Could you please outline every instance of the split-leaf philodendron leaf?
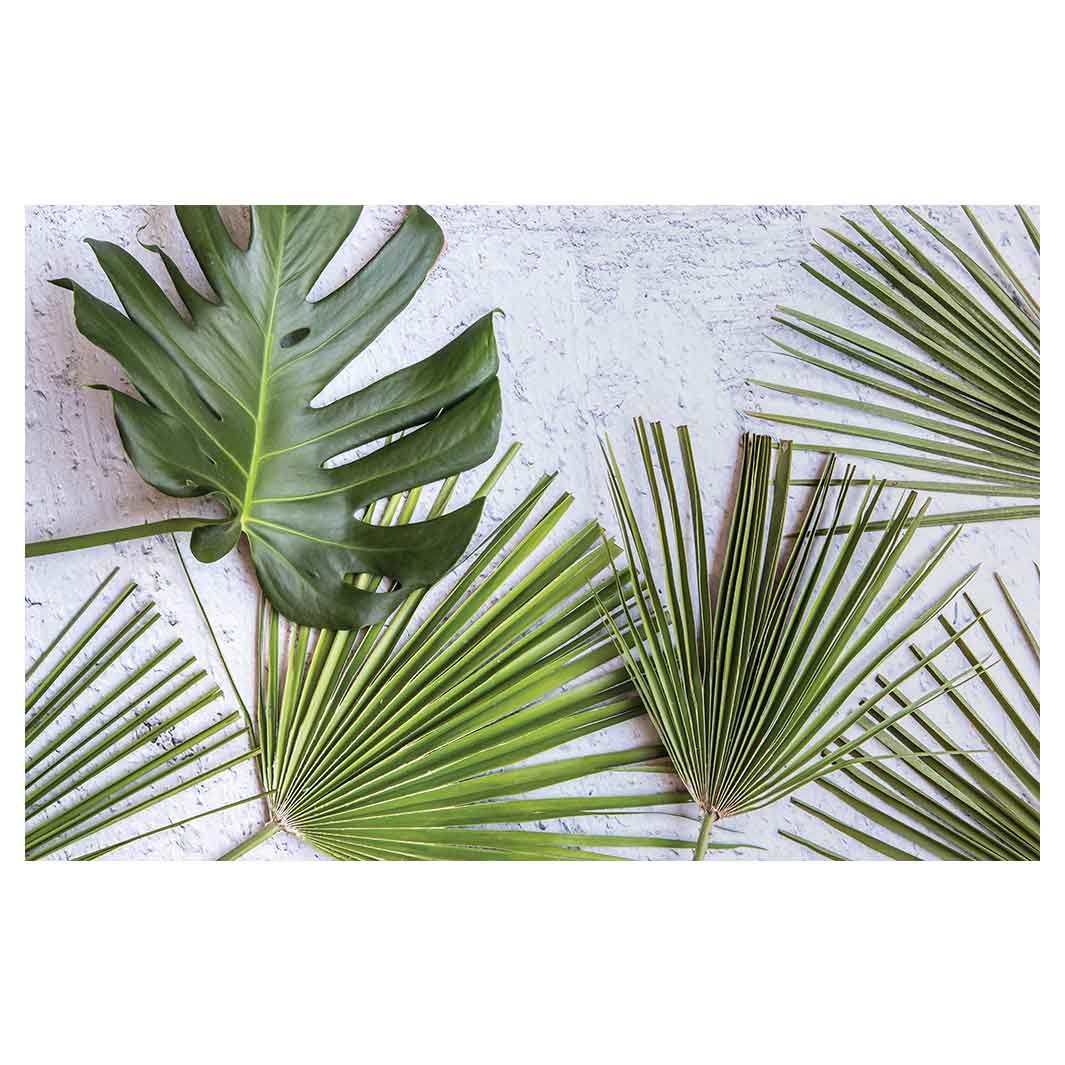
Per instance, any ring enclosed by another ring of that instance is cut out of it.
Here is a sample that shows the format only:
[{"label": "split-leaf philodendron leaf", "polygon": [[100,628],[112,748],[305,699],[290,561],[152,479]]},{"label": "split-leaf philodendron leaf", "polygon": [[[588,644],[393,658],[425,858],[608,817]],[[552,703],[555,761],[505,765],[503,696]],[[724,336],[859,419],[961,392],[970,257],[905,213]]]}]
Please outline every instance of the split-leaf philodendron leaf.
[{"label": "split-leaf philodendron leaf", "polygon": [[[193,531],[191,547],[198,560],[211,563],[228,553],[245,534],[262,588],[276,610],[301,624],[347,630],[383,620],[414,589],[429,586],[452,567],[472,539],[484,502],[480,499],[429,521],[387,528],[360,520],[359,512],[381,498],[470,469],[492,456],[501,423],[497,352],[490,313],[431,356],[322,407],[311,402],[410,302],[442,249],[443,233],[426,211],[413,207],[398,230],[363,269],[321,300],[308,300],[312,287],[354,227],[362,209],[352,206],[261,206],[252,208],[252,232],[247,250],[237,246],[215,206],[176,207],[181,227],[214,294],[208,300],[192,287],[169,256],[156,247],[190,316],[184,317],[134,257],[108,241],[89,241],[125,310],[125,315],[67,278],[55,283],[72,291],[78,331],[115,358],[144,401],[112,389],[116,423],[129,456],[142,478],[166,494],[182,497],[213,495],[225,503],[228,517]],[[377,593],[355,587],[349,575],[361,572],[391,578],[391,591]],[[357,460],[327,469],[329,459],[388,437],[393,439]]]}]

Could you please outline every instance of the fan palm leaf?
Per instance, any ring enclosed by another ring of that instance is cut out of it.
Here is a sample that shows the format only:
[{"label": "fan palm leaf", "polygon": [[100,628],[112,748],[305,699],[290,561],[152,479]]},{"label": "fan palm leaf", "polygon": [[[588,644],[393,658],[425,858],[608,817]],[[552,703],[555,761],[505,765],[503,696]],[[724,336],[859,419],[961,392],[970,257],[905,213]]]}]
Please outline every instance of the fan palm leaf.
[{"label": "fan palm leaf", "polygon": [[[949,732],[918,710],[912,721],[921,733],[897,723],[884,730],[877,742],[904,759],[913,771],[909,776],[878,762],[865,769],[846,768],[843,773],[853,788],[827,780],[818,784],[881,831],[866,832],[814,805],[794,797],[791,801],[801,810],[879,855],[898,860],[922,860],[920,853],[942,860],[1039,860],[1039,776],[1011,749],[1007,734],[1039,765],[1038,721],[1040,706],[1034,683],[1026,676],[991,625],[981,619],[980,628],[1021,692],[1022,700],[1012,700],[988,672],[979,674],[984,688],[1010,724],[1003,732],[996,731],[959,691],[950,692],[950,698],[972,730],[986,746],[988,768],[972,757],[957,756],[949,762],[908,757],[925,755],[931,743],[959,749]],[[1020,630],[1038,658],[1038,643],[998,574],[996,579]],[[781,832],[787,838],[832,859],[846,860],[841,854],[792,832]],[[958,639],[957,649],[970,664],[978,659],[968,640]],[[933,682],[939,683],[943,674],[930,662],[924,667]],[[911,699],[900,688],[891,697],[900,705],[906,706]],[[956,629],[942,614],[939,623],[949,635]],[[914,643],[910,651],[919,658],[922,650]],[[965,596],[970,609],[977,611],[971,597]],[[880,716],[880,711],[872,710],[871,720]]]},{"label": "fan palm leaf", "polygon": [[[26,817],[25,856],[37,860],[63,851],[82,859],[99,857],[136,841],[262,797],[251,797],[106,844],[111,829],[251,758],[254,752],[229,753],[236,742],[248,736],[250,721],[242,722],[236,711],[211,719],[208,709],[223,695],[191,656],[178,660],[182,639],[174,639],[144,657],[139,646],[161,616],[150,601],[125,618],[137,587],[133,582],[107,601],[116,568],[102,581],[26,671],[27,685],[38,671],[44,671],[26,695]],[[75,628],[87,613],[91,617],[82,631]],[[117,667],[125,671],[121,681],[111,678]]]},{"label": "fan palm leaf", "polygon": [[[930,238],[931,247],[922,246],[880,210],[871,209],[896,245],[852,219],[844,219],[853,235],[827,229],[839,249],[815,242],[814,248],[852,284],[850,289],[808,263],[802,265],[813,277],[899,338],[900,347],[790,307],[779,307],[774,321],[825,350],[822,358],[771,337],[777,348],[808,366],[853,383],[883,398],[878,402],[846,397],[837,393],[758,380],[749,382],[786,395],[871,417],[879,424],[841,423],[838,417],[802,417],[784,412],[748,412],[754,417],[870,443],[861,447],[822,439],[794,445],[796,449],[827,452],[902,466],[904,477],[934,474],[932,479],[892,481],[899,486],[965,495],[1038,499],[1039,491],[1040,309],[1037,301],[968,206],[963,212],[995,264],[988,271],[950,238],[911,209],[905,209]],[[1038,517],[1038,505],[1019,504],[939,514],[941,524]],[[1040,233],[1025,209],[1016,208],[1037,256]],[[944,253],[968,276],[965,283],[936,261],[935,252]],[[885,421],[902,429],[884,428]]]},{"label": "fan palm leaf", "polygon": [[[602,542],[599,523],[587,522],[551,550],[546,544],[573,502],[568,493],[549,501],[553,477],[547,475],[466,559],[430,604],[425,590],[415,591],[389,620],[357,631],[327,631],[292,625],[264,606],[260,622],[260,673],[256,727],[261,743],[259,763],[270,806],[270,821],[226,856],[236,859],[276,833],[285,830],[338,860],[413,859],[513,860],[603,858],[602,849],[693,846],[686,840],[565,830],[523,830],[521,825],[630,812],[687,800],[684,794],[593,795],[587,784],[594,776],[662,755],[660,746],[559,757],[557,748],[642,714],[641,706],[599,615],[597,596],[615,617],[629,593],[625,579],[615,583],[608,566],[617,548]],[[375,520],[386,523],[411,521],[418,509],[420,489],[390,497]],[[445,481],[429,509],[430,518],[444,512],[457,482]],[[474,497],[482,499],[512,456],[513,448]],[[544,790],[577,784],[579,795],[543,794]]]},{"label": "fan palm leaf", "polygon": [[[975,667],[950,678],[909,706],[861,729],[858,737],[844,741],[830,758],[823,752],[898,688],[902,681],[943,652],[960,634],[948,636],[862,708],[839,715],[860,684],[955,596],[970,577],[963,578],[928,610],[904,621],[902,632],[861,662],[876,637],[900,614],[945,556],[958,531],[948,535],[880,609],[874,605],[906,551],[928,504],[916,509],[916,492],[906,493],[878,538],[868,561],[860,562],[855,553],[882,496],[884,484],[869,483],[843,538],[817,536],[818,523],[829,517],[829,532],[840,532],[855,475],[848,467],[832,501],[835,460],[829,459],[795,535],[785,537],[792,445],[781,442],[773,467],[773,443],[765,436],[745,436],[738,492],[719,580],[712,586],[706,528],[690,434],[685,426],[677,430],[690,518],[686,522],[662,425],[637,419],[635,427],[654,514],[653,531],[644,533],[609,439],[602,445],[629,570],[634,574],[632,597],[622,597],[622,574],[614,597],[603,604],[603,616],[681,782],[705,815],[695,858],[703,857],[714,822],[765,807],[842,766],[862,762],[861,744],[969,676]],[[614,622],[619,602],[628,628]],[[660,563],[652,563],[650,543],[660,552]]]}]

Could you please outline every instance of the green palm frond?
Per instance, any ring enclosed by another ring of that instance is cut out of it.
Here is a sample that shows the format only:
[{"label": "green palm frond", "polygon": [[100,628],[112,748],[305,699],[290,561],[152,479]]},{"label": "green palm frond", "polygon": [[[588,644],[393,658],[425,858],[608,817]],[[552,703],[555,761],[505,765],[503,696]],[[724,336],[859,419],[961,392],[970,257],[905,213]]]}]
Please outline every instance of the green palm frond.
[{"label": "green palm frond", "polygon": [[[980,671],[982,684],[1009,724],[1000,733],[958,692],[950,692],[950,699],[987,749],[985,758],[955,756],[951,763],[924,758],[931,743],[958,751],[959,745],[946,730],[919,711],[912,716],[921,733],[896,723],[883,731],[877,742],[906,762],[912,771],[909,775],[877,762],[864,769],[844,769],[852,789],[827,780],[818,784],[881,831],[867,832],[797,797],[791,800],[797,807],[874,852],[896,860],[923,860],[913,849],[938,860],[1038,860],[1040,854],[1038,698],[1035,684],[1026,676],[990,624],[981,619],[980,627],[1023,698],[1012,700],[987,671]],[[995,575],[1013,616],[1037,657],[1039,648],[1031,630],[999,577]],[[781,832],[786,837],[823,855],[826,849],[794,833]],[[969,642],[959,638],[956,647],[968,663],[978,659]],[[934,683],[940,683],[943,674],[930,662],[924,668]],[[955,632],[953,625],[942,614],[938,620],[947,634]],[[891,697],[904,707],[910,699],[899,689]],[[1019,758],[1012,747],[1024,748],[1028,756]],[[921,657],[921,649],[912,643],[910,652]],[[874,708],[869,717],[876,721],[882,714]],[[969,595],[965,596],[970,609],[977,609]],[[1035,773],[1025,762],[1035,762]],[[838,852],[825,855],[840,859]]]},{"label": "green palm frond", "polygon": [[[903,476],[938,475],[930,480],[891,482],[899,486],[967,495],[1039,499],[1040,305],[970,209],[963,211],[995,264],[988,271],[951,239],[908,207],[908,213],[932,239],[925,247],[874,207],[872,211],[891,237],[883,239],[853,219],[845,219],[853,235],[827,230],[839,249],[815,242],[814,248],[853,285],[847,287],[809,264],[802,265],[813,277],[895,335],[899,347],[792,308],[780,307],[774,321],[824,348],[823,358],[771,337],[777,348],[808,366],[861,386],[881,397],[878,403],[830,392],[757,380],[750,383],[842,411],[854,411],[878,421],[842,424],[835,412],[824,417],[801,417],[782,412],[747,412],[754,417],[867,442],[866,446],[840,445],[825,439],[795,444],[795,448],[884,462],[904,468]],[[938,515],[942,523],[1004,520],[1038,517],[1039,505],[1017,504]],[[1022,207],[1016,209],[1038,256],[1039,230]],[[936,262],[935,253],[944,253],[965,273],[965,282]]]},{"label": "green palm frond", "polygon": [[[693,846],[681,839],[558,830],[525,830],[519,826],[596,815],[621,815],[688,800],[680,794],[593,795],[587,784],[593,776],[662,755],[659,746],[568,756],[555,754],[561,746],[641,715],[641,706],[600,617],[597,597],[624,633],[629,630],[617,615],[629,594],[625,577],[615,582],[609,562],[618,549],[603,542],[599,523],[588,522],[551,550],[545,545],[573,502],[567,493],[549,502],[552,477],[545,477],[433,594],[415,591],[389,620],[354,632],[332,632],[291,625],[265,607],[260,624],[260,677],[256,729],[261,742],[260,768],[272,811],[269,823],[226,856],[236,859],[279,831],[287,831],[337,859],[421,859],[514,860],[603,858],[602,849]],[[411,521],[419,504],[419,489],[390,498],[377,520],[386,523]],[[442,512],[456,486],[452,477],[431,503],[430,517]],[[513,448],[476,496],[483,496],[513,453]],[[536,794],[568,785],[571,794]]]},{"label": "green palm frond", "polygon": [[[928,610],[905,621],[901,632],[862,660],[875,639],[909,603],[949,549],[957,530],[936,548],[880,609],[875,605],[920,524],[928,503],[917,510],[915,492],[904,495],[864,564],[855,555],[883,493],[883,484],[868,483],[855,518],[841,537],[816,535],[823,518],[833,533],[841,527],[852,489],[853,469],[847,468],[832,503],[834,459],[828,461],[795,536],[785,537],[791,460],[791,444],[780,443],[773,469],[773,443],[765,436],[745,436],[739,487],[719,581],[713,586],[699,482],[687,427],[677,430],[690,519],[686,521],[662,425],[636,420],[636,432],[654,512],[654,531],[644,535],[609,439],[604,445],[610,488],[620,524],[629,570],[636,575],[632,605],[621,594],[623,577],[603,612],[634,683],[687,792],[705,813],[697,859],[715,821],[762,808],[841,767],[865,760],[859,745],[973,674],[975,666],[940,684],[911,705],[862,728],[858,736],[833,747],[847,731],[962,635],[949,635],[864,706],[840,715],[858,687],[962,589],[966,576]],[[628,629],[613,621],[620,601]],[[662,556],[653,563],[650,545]]]},{"label": "green palm frond", "polygon": [[[81,859],[96,858],[138,840],[259,798],[255,796],[104,844],[112,828],[254,756],[254,752],[232,753],[234,742],[248,736],[250,723],[234,712],[212,719],[207,709],[223,695],[191,657],[180,657],[181,639],[174,639],[141,659],[138,645],[161,617],[150,601],[124,619],[137,587],[131,583],[107,602],[108,589],[118,570],[112,570],[26,671],[26,683],[48,665],[42,677],[29,687],[26,698],[25,855],[35,860],[65,851]],[[91,840],[96,848],[75,854],[69,849]],[[87,613],[91,618],[82,631],[75,628]],[[119,669],[125,672],[119,681],[112,677]]]}]

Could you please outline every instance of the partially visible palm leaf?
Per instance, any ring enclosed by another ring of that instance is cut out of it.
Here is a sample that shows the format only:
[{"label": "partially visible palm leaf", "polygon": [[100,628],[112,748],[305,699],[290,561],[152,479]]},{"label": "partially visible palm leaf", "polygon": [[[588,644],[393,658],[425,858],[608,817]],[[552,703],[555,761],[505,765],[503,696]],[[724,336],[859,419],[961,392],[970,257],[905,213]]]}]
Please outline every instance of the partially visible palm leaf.
[{"label": "partially visible palm leaf", "polygon": [[[26,672],[27,683],[56,654],[56,661],[30,689],[26,699],[26,858],[41,859],[95,838],[96,848],[75,855],[79,858],[95,858],[143,838],[254,800],[256,795],[110,843],[101,842],[109,829],[213,778],[255,754],[221,754],[223,748],[248,735],[250,722],[241,723],[237,711],[208,722],[204,711],[223,694],[215,685],[202,690],[206,675],[191,656],[173,664],[182,641],[175,638],[140,662],[136,658],[136,646],[160,617],[151,601],[122,623],[122,611],[137,587],[132,583],[94,615],[81,632],[74,628],[106,590],[118,570],[112,570]],[[117,665],[125,669],[125,676],[97,691],[92,687]],[[175,733],[187,720],[196,722],[190,735],[178,737]],[[69,648],[63,642],[74,632]]]},{"label": "partially visible palm leaf", "polygon": [[[847,288],[807,263],[802,265],[812,276],[895,334],[904,346],[896,347],[821,318],[782,306],[773,320],[827,349],[826,357],[817,357],[771,337],[776,346],[797,360],[887,397],[884,402],[870,402],[818,390],[756,380],[750,383],[907,427],[904,431],[777,412],[749,412],[752,416],[788,425],[872,441],[869,447],[839,446],[826,440],[795,444],[795,449],[827,452],[889,463],[939,478],[892,483],[936,492],[1037,499],[1039,492],[1040,307],[969,208],[963,210],[1000,272],[986,270],[953,241],[912,210],[907,211],[969,276],[964,284],[875,207],[873,212],[897,243],[895,247],[852,219],[844,219],[860,240],[833,230],[826,231],[843,246],[840,252],[818,243],[813,247],[857,287]],[[1037,505],[1024,504],[939,515],[943,522],[1005,520],[1038,516]],[[1039,233],[1027,212],[1016,208],[1038,255]]]},{"label": "partially visible palm leaf", "polygon": [[[909,776],[878,762],[865,769],[844,769],[844,774],[858,790],[827,781],[818,782],[831,794],[881,829],[881,833],[866,832],[810,803],[794,798],[792,803],[845,836],[886,857],[898,860],[922,860],[912,849],[942,860],[1039,860],[1039,778],[959,692],[952,692],[950,697],[976,735],[986,744],[995,772],[985,769],[977,759],[956,755],[953,765],[920,757],[909,763],[908,755],[926,755],[931,744],[960,749],[948,732],[919,711],[912,715],[922,734],[894,723],[877,738],[887,750],[906,758],[914,774]],[[985,670],[980,675],[983,685],[1010,723],[1009,731],[1038,763],[1039,741],[1037,734],[1039,699],[1033,683],[1026,677],[991,626],[982,619],[982,629],[1019,689],[1024,701],[1016,704]],[[1014,617],[1038,656],[1038,647],[1025,620],[999,578],[999,584]],[[842,855],[796,834],[782,831],[782,835],[829,858],[845,860]],[[978,659],[968,642],[959,638],[956,646],[969,663]],[[938,685],[943,674],[930,662],[924,669]],[[899,690],[892,696],[899,705],[907,706],[909,699]],[[949,635],[956,630],[945,616],[938,620]],[[912,654],[922,656],[919,646],[911,644]],[[870,721],[882,716],[879,711],[871,710]],[[977,608],[966,595],[971,610]]]},{"label": "partially visible palm leaf", "polygon": [[[687,800],[684,794],[595,795],[543,796],[532,794],[662,755],[659,746],[541,760],[562,745],[641,715],[641,707],[623,668],[608,668],[617,656],[609,633],[600,622],[596,595],[615,616],[627,593],[625,580],[600,579],[617,548],[601,543],[601,527],[591,521],[550,552],[543,546],[573,501],[565,493],[538,514],[554,478],[546,476],[460,567],[442,598],[418,624],[413,620],[427,593],[416,591],[388,621],[354,632],[333,632],[288,625],[271,610],[262,616],[257,731],[261,741],[260,765],[273,816],[267,825],[228,855],[234,859],[283,829],[337,859],[564,859],[608,857],[600,849],[639,847],[691,847],[685,840],[571,831],[523,830],[516,825],[636,811]],[[411,521],[420,500],[417,490],[390,498],[378,520],[384,523]],[[443,511],[456,485],[447,481],[430,508],[430,518]]]},{"label": "partially visible palm leaf", "polygon": [[[859,563],[854,555],[881,498],[884,485],[871,483],[864,492],[858,514],[841,539],[817,536],[818,524],[828,516],[831,533],[841,526],[854,475],[849,467],[831,505],[834,459],[828,462],[790,548],[784,546],[792,445],[782,442],[772,469],[773,444],[767,436],[745,436],[740,482],[720,579],[713,590],[699,483],[688,428],[677,430],[691,526],[685,521],[662,425],[637,419],[636,431],[655,516],[654,532],[644,535],[610,442],[604,444],[610,487],[621,528],[629,568],[637,577],[633,609],[622,599],[628,630],[613,621],[624,578],[603,610],[633,681],[683,783],[706,816],[695,857],[701,858],[714,821],[769,806],[807,783],[861,759],[859,745],[969,675],[971,670],[947,680],[909,707],[864,728],[829,757],[824,752],[912,673],[937,657],[957,636],[944,640],[867,705],[838,717],[857,687],[961,590],[968,576],[859,666],[860,655],[908,603],[945,555],[957,532],[948,536],[880,610],[873,607],[917,530],[927,504],[915,513],[916,494],[910,491],[895,509],[867,563]],[[662,564],[652,563],[648,540],[661,552]]]}]

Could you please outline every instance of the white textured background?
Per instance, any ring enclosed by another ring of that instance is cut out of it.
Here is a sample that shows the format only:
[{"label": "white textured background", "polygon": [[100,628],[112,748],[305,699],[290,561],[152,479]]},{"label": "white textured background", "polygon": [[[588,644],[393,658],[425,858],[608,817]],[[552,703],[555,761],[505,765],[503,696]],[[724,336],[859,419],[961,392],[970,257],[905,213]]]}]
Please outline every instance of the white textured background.
[{"label": "white textured background", "polygon": [[[506,310],[498,324],[504,404],[504,444],[519,438],[524,450],[492,498],[490,517],[504,514],[542,471],[559,470],[558,486],[577,496],[571,523],[598,514],[613,529],[595,438],[609,430],[634,476],[637,472],[628,421],[638,413],[693,427],[712,531],[729,498],[739,433],[750,425],[744,409],[802,409],[800,402],[772,398],[745,383],[750,375],[859,395],[846,381],[815,381],[801,365],[774,355],[764,338],[778,302],[876,331],[798,267],[819,227],[836,224],[844,208],[512,207],[429,207],[447,234],[448,248],[416,300],[337,385],[336,393],[428,354],[491,307]],[[36,539],[206,512],[203,501],[174,501],[145,486],[126,459],[113,424],[108,395],[82,386],[122,383],[114,363],[76,333],[68,293],[47,284],[48,278],[70,276],[103,298],[115,299],[83,238],[92,235],[126,246],[170,289],[160,262],[137,246],[136,238],[166,247],[194,279],[198,276],[170,208],[42,206],[27,211],[26,537]],[[34,657],[111,566],[139,584],[138,602],[156,599],[163,617],[143,643],[138,662],[179,631],[189,648],[226,687],[169,541],[161,538],[26,562],[27,661]],[[970,527],[941,568],[929,595],[982,562],[972,593],[980,606],[994,606],[999,630],[1021,663],[1034,671],[1031,657],[1014,634],[990,574],[997,569],[1034,620],[1038,618],[1038,522]],[[251,688],[255,590],[244,550],[209,568],[190,562],[238,682]],[[215,858],[258,824],[259,811],[251,805],[145,841],[120,852],[122,857]],[[808,855],[775,833],[785,825],[855,856],[870,857],[784,803],[732,822],[742,838],[769,848],[746,857],[800,858]],[[255,789],[251,766],[243,766],[112,832],[113,839],[247,795]],[[371,208],[321,282],[326,291],[367,259],[400,215],[399,209]],[[1037,279],[1037,263],[1011,210],[987,208],[980,217],[1028,278]],[[632,724],[580,742],[579,749],[619,747],[650,735],[645,724]],[[676,818],[648,816],[614,823],[614,828],[692,834],[694,825]],[[959,211],[930,207],[926,213],[979,256]],[[288,837],[274,837],[255,857],[313,857],[313,852]],[[975,684],[967,692],[994,725],[1003,715]],[[945,496],[938,509],[957,509],[983,501]],[[934,716],[953,724],[952,708],[941,699]],[[810,798],[832,811],[830,797],[815,787]],[[913,559],[940,535],[923,532]],[[633,781],[615,777],[597,786],[632,787]]]}]

